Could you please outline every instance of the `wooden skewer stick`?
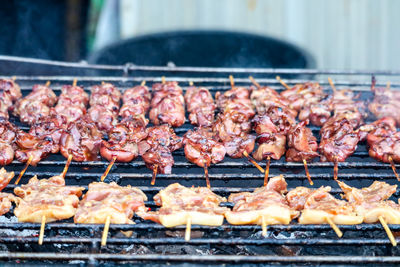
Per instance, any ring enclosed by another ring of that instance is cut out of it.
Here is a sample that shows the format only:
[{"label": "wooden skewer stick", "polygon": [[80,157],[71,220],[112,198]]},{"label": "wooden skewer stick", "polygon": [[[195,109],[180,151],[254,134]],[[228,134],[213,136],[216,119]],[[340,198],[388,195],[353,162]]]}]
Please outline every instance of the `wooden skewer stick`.
[{"label": "wooden skewer stick", "polygon": [[47,87],[49,87],[51,83],[50,81],[47,81],[45,85]]},{"label": "wooden skewer stick", "polygon": [[266,169],[265,168],[264,182],[264,186],[266,186],[268,182],[269,175],[270,163],[271,159],[269,155],[267,158]]},{"label": "wooden skewer stick", "polygon": [[67,172],[73,157],[72,154],[69,154],[67,160],[67,161],[64,168],[62,174],[61,172],[61,177],[65,178]]},{"label": "wooden skewer stick", "polygon": [[12,76],[11,79],[11,80],[15,81],[16,80],[16,76]]},{"label": "wooden skewer stick", "polygon": [[105,83],[106,82],[102,81],[101,84],[104,85]]},{"label": "wooden skewer stick", "polygon": [[258,88],[261,88],[260,84],[251,76],[249,76],[250,81]]},{"label": "wooden skewer stick", "polygon": [[279,77],[281,76],[276,76],[276,80],[277,80],[288,90],[292,89]]},{"label": "wooden skewer stick", "polygon": [[339,158],[335,157],[334,166],[334,180],[337,180],[338,176],[338,159]]},{"label": "wooden skewer stick", "polygon": [[267,237],[267,227],[266,220],[264,215],[262,215],[261,217],[262,221],[262,225],[261,223],[262,229],[262,235],[263,237]]},{"label": "wooden skewer stick", "polygon": [[18,184],[20,181],[23,175],[26,171],[33,159],[33,155],[30,155],[28,161],[27,161],[25,166],[23,170],[20,173],[15,183],[15,185],[19,185]]},{"label": "wooden skewer stick", "polygon": [[234,78],[231,74],[229,77],[231,86],[231,88],[234,88]]},{"label": "wooden skewer stick", "polygon": [[207,164],[204,164],[204,173],[206,181],[207,188],[210,188],[210,183],[209,179],[208,168]]},{"label": "wooden skewer stick", "polygon": [[189,81],[189,85],[192,86],[193,86],[193,82],[191,81]]},{"label": "wooden skewer stick", "polygon": [[303,161],[304,166],[308,181],[309,181],[310,185],[313,185],[313,182],[309,173],[308,166],[307,167],[307,162],[304,158]]},{"label": "wooden skewer stick", "polygon": [[260,172],[264,173],[264,169],[246,152],[248,151],[243,151],[243,155],[247,158],[249,162],[251,162]]},{"label": "wooden skewer stick", "polygon": [[329,77],[328,76],[328,81],[334,93],[337,91],[335,86],[331,78]]},{"label": "wooden skewer stick", "polygon": [[151,183],[151,185],[154,185],[156,180],[156,177],[158,169],[158,165],[154,165],[153,169],[153,173]]},{"label": "wooden skewer stick", "polygon": [[187,219],[186,224],[185,237],[185,241],[190,241],[191,237],[191,219],[190,215]]},{"label": "wooden skewer stick", "polygon": [[101,182],[103,182],[105,178],[106,178],[108,174],[115,162],[117,158],[117,156],[113,156],[113,157],[109,164],[107,168],[101,177]]},{"label": "wooden skewer stick", "polygon": [[394,237],[392,232],[387,224],[385,220],[382,216],[379,216],[378,218],[381,224],[386,232],[387,235],[392,245],[393,246],[397,246],[397,242]]},{"label": "wooden skewer stick", "polygon": [[386,85],[386,89],[389,90],[390,90],[391,84],[389,80]]},{"label": "wooden skewer stick", "polygon": [[340,239],[343,235],[342,231],[338,228],[338,226],[334,223],[330,217],[326,217],[326,220],[335,232]]},{"label": "wooden skewer stick", "polygon": [[145,86],[146,85],[146,81],[144,79],[141,83],[141,86]]},{"label": "wooden skewer stick", "polygon": [[165,76],[162,76],[161,78],[162,84],[165,84],[166,80],[165,81]]},{"label": "wooden skewer stick", "polygon": [[77,85],[77,81],[76,77],[73,81],[72,85],[75,86]]},{"label": "wooden skewer stick", "polygon": [[107,216],[103,231],[101,242],[101,246],[106,246],[107,240],[109,229],[111,217],[110,215],[108,216]]},{"label": "wooden skewer stick", "polygon": [[390,155],[388,158],[391,165],[391,167],[395,175],[397,180],[400,181],[400,178],[397,172],[393,159]]},{"label": "wooden skewer stick", "polygon": [[42,217],[40,231],[39,235],[38,244],[41,245],[43,244],[44,234],[46,220],[46,216],[44,214]]}]

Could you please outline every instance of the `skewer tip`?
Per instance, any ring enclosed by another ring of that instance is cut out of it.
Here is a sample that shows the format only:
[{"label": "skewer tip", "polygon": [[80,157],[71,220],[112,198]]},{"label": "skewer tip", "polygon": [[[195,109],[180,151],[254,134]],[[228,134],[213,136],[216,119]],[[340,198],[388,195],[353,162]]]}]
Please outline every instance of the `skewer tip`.
[{"label": "skewer tip", "polygon": [[18,185],[22,177],[31,163],[33,159],[33,155],[30,155],[23,170],[20,173],[16,181],[15,180],[15,185]]},{"label": "skewer tip", "polygon": [[234,88],[234,79],[233,75],[229,75],[229,77],[230,83],[232,88]]},{"label": "skewer tip", "polygon": [[155,183],[158,169],[158,165],[154,165],[153,170],[152,178],[151,183],[151,185],[154,185]]},{"label": "skewer tip", "polygon": [[390,229],[385,220],[382,216],[379,216],[378,218],[386,233],[392,245],[393,246],[397,246],[397,242],[393,235],[392,231]]},{"label": "skewer tip", "polygon": [[105,223],[103,232],[101,242],[101,246],[106,246],[107,240],[109,229],[110,224],[111,216],[107,216],[106,221]]},{"label": "skewer tip", "polygon": [[269,176],[270,163],[271,159],[269,155],[267,158],[266,168],[265,169],[264,182],[264,186],[266,186],[268,182]]},{"label": "skewer tip", "polygon": [[42,217],[40,231],[39,235],[38,244],[41,245],[43,244],[44,234],[46,220],[46,216],[44,214]]},{"label": "skewer tip", "polygon": [[146,81],[144,79],[141,83],[141,86],[145,86],[146,85]]},{"label": "skewer tip", "polygon": [[162,84],[165,84],[166,80],[165,81],[165,76],[162,76],[161,78]]},{"label": "skewer tip", "polygon": [[72,154],[69,154],[67,160],[66,164],[65,165],[64,169],[61,175],[62,178],[65,178],[67,172],[73,157]]},{"label": "skewer tip", "polygon": [[326,217],[326,220],[335,232],[340,239],[343,235],[342,231],[338,228],[338,226],[334,223],[330,217]]},{"label": "skewer tip", "polygon": [[192,86],[193,86],[193,82],[191,81],[189,81],[189,85]]},{"label": "skewer tip", "polygon": [[115,162],[117,158],[117,156],[113,156],[113,157],[109,164],[107,168],[101,177],[101,182],[103,182],[105,178],[106,178],[108,174]]},{"label": "skewer tip", "polygon": [[267,237],[267,227],[266,220],[264,215],[261,215],[262,223],[261,222],[262,230],[262,235],[263,237]]},{"label": "skewer tip", "polygon": [[253,164],[261,173],[264,173],[265,171],[251,156],[246,152],[248,151],[243,151],[243,155],[247,158],[249,162]]},{"label": "skewer tip", "polygon": [[186,224],[185,239],[185,241],[190,241],[191,237],[191,219],[190,215],[187,219]]},{"label": "skewer tip", "polygon": [[51,83],[50,81],[47,81],[45,85],[47,87],[49,87]]},{"label": "skewer tip", "polygon": [[73,81],[72,85],[75,86],[77,85],[77,81],[76,77]]}]

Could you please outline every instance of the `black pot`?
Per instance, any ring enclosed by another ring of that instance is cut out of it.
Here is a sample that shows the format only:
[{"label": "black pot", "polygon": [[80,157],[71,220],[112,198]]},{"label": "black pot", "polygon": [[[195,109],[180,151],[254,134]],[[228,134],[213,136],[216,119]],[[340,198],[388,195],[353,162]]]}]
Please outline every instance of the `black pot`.
[{"label": "black pot", "polygon": [[177,31],[171,32],[152,34],[141,36],[121,41],[97,51],[90,55],[88,60],[90,63],[119,65],[127,63],[132,63],[138,65],[142,65],[165,66],[171,62],[178,66],[223,67],[249,67],[272,68],[311,68],[315,66],[313,58],[308,53],[296,46],[277,39],[253,34],[245,33],[221,31]]}]

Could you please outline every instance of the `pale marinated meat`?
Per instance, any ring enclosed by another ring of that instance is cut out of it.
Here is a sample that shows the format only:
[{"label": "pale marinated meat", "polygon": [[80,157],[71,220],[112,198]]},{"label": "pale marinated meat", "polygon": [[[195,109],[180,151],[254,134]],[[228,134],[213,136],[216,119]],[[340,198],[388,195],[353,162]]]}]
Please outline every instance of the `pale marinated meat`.
[{"label": "pale marinated meat", "polygon": [[263,219],[267,225],[274,224],[289,224],[292,219],[298,216],[298,212],[290,208],[283,194],[286,190],[287,185],[283,176],[278,176],[270,179],[266,187],[257,188],[253,193],[248,192],[238,193],[230,195],[228,201],[233,202],[234,206],[232,210],[225,213],[225,217],[230,224],[262,224]]},{"label": "pale marinated meat", "polygon": [[92,161],[98,159],[98,154],[101,144],[102,138],[102,134],[98,130],[95,124],[89,121],[81,120],[76,122],[70,123],[66,131],[63,132],[60,139],[60,151],[63,156],[67,158],[71,154],[74,161]]},{"label": "pale marinated meat", "polygon": [[120,186],[113,182],[109,184],[101,182],[94,182],[89,184],[87,192],[82,199],[76,211],[74,218],[74,223],[99,224],[104,224],[109,216],[110,218],[110,223],[115,224],[134,224],[132,218],[135,212],[140,211],[148,211],[144,204],[147,199],[146,195],[139,189],[135,187],[127,186]]},{"label": "pale marinated meat", "polygon": [[[288,194],[289,198],[287,198],[290,206],[298,209],[302,209],[301,215],[299,218],[299,224],[324,224],[328,223],[327,218],[331,219],[336,224],[359,224],[363,222],[363,217],[358,215],[352,205],[345,201],[334,198],[330,193],[331,187],[324,187],[324,186],[310,192],[306,190],[301,189],[294,192],[289,192]],[[302,207],[303,202],[304,202],[304,206]]]},{"label": "pale marinated meat", "polygon": [[305,187],[299,186],[294,189],[290,190],[286,195],[286,198],[290,207],[295,210],[299,211],[303,210],[308,196],[309,196],[312,191],[312,189]]},{"label": "pale marinated meat", "polygon": [[225,207],[220,207],[219,204],[226,201],[226,199],[215,194],[208,188],[204,187],[195,187],[187,188],[175,182],[159,192],[154,198],[155,204],[161,206],[158,211],[138,212],[136,213],[145,220],[151,220],[161,224],[167,227],[172,227],[185,224],[188,220],[190,218],[192,224],[215,226],[223,225],[224,215],[229,209]]},{"label": "pale marinated meat", "polygon": [[185,120],[185,103],[182,90],[178,83],[170,81],[172,82],[158,83],[153,84],[152,88],[153,92],[153,97],[151,103],[151,109],[149,115],[151,122],[156,125],[167,124],[173,127],[178,127],[184,124]]},{"label": "pale marinated meat", "polygon": [[220,162],[225,158],[226,150],[223,144],[215,140],[214,134],[210,130],[206,128],[199,128],[195,130],[189,130],[184,136],[183,142],[184,146],[184,152],[187,159],[191,162],[201,167],[208,166],[212,163],[213,164]]},{"label": "pale marinated meat", "polygon": [[70,218],[74,216],[79,203],[79,197],[82,195],[83,187],[73,186],[65,186],[65,180],[60,176],[55,176],[48,179],[39,179],[35,176],[29,180],[28,184],[23,185],[14,189],[14,193],[19,197],[15,199],[17,205],[14,211],[14,213],[20,222],[40,223],[44,215],[47,222],[51,222]]},{"label": "pale marinated meat", "polygon": [[300,162],[304,160],[309,161],[316,157],[320,156],[317,152],[318,146],[317,140],[315,136],[313,136],[311,129],[306,127],[308,121],[303,121],[290,129],[287,138],[287,142],[288,148],[286,152],[286,161],[293,162]]},{"label": "pale marinated meat", "polygon": [[5,214],[9,212],[12,207],[12,202],[14,202],[16,198],[12,194],[0,192],[0,216]]},{"label": "pale marinated meat", "polygon": [[9,172],[8,173],[4,167],[0,169],[0,191],[4,189],[10,182],[13,178],[14,177],[14,173],[13,171]]},{"label": "pale marinated meat", "polygon": [[344,193],[344,196],[356,210],[358,215],[363,217],[365,223],[374,223],[379,221],[379,217],[382,216],[388,224],[400,224],[400,205],[390,200],[386,200],[396,192],[397,185],[390,185],[384,182],[375,181],[369,187],[360,189],[348,186],[343,182],[338,181],[339,185],[342,189]]},{"label": "pale marinated meat", "polygon": [[185,96],[185,101],[187,106],[187,110],[190,114],[189,115],[189,120],[191,124],[198,126],[205,127],[209,127],[213,125],[216,105],[211,94],[207,88],[203,87],[198,87],[192,86],[187,89]]}]

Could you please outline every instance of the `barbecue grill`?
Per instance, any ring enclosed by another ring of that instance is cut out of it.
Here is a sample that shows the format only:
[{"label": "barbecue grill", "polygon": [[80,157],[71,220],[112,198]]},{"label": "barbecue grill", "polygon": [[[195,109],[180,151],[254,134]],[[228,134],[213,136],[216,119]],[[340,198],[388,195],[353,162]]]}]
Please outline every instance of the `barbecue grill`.
[{"label": "barbecue grill", "polygon": [[[339,239],[329,225],[300,225],[293,222],[289,225],[268,225],[268,238],[261,237],[261,226],[234,226],[226,223],[219,227],[192,225],[192,240],[184,241],[184,226],[169,228],[135,217],[135,225],[111,225],[106,247],[99,246],[104,225],[87,225],[75,224],[70,220],[46,224],[44,242],[42,246],[37,245],[40,224],[18,223],[12,212],[0,217],[0,262],[70,263],[81,264],[116,263],[141,263],[145,264],[181,262],[198,264],[235,263],[355,264],[400,263],[400,249],[392,246],[380,224],[369,224],[339,226],[345,235]],[[78,78],[78,84],[87,88],[102,81],[113,83],[123,91],[145,80],[150,84],[161,81],[161,76],[180,82],[184,90],[192,80],[197,86],[207,86],[212,93],[230,88],[228,75],[234,75],[236,85],[250,86],[248,75],[254,75],[260,84],[267,84],[278,90],[284,89],[273,77],[277,75],[291,77],[285,81],[290,85],[311,79],[316,80],[328,90],[327,77],[332,77],[337,87],[348,87],[360,93],[362,99],[371,98],[370,86],[371,75],[377,75],[378,86],[385,86],[384,82],[391,79],[394,89],[400,88],[400,83],[394,81],[400,77],[400,72],[388,71],[348,71],[292,69],[257,69],[139,66],[131,64],[120,66],[91,65],[84,63],[70,63],[0,56],[2,79],[14,74],[24,96],[29,93],[33,84],[51,81],[53,91],[59,92],[63,84],[71,84],[74,78]],[[175,164],[170,175],[158,175],[155,186],[150,185],[152,173],[140,158],[128,163],[115,163],[105,182],[114,181],[121,185],[138,186],[150,199],[161,189],[174,182],[187,186],[205,186],[203,170],[185,159],[183,150],[174,152]],[[223,162],[210,166],[209,173],[212,190],[219,195],[226,196],[233,192],[250,191],[263,185],[264,175],[245,159],[233,159],[226,157]],[[389,164],[380,163],[370,158],[365,144],[360,144],[356,152],[344,162],[339,164],[339,178],[354,187],[368,186],[375,180],[382,180],[392,184],[398,183]],[[72,162],[66,177],[66,184],[86,186],[91,182],[99,180],[109,162],[103,160],[94,162]],[[298,186],[309,186],[302,163],[288,163],[282,160],[271,162],[270,177],[284,173],[289,189]],[[66,160],[60,155],[52,155],[34,167],[30,166],[19,184],[25,184],[34,174],[43,179],[56,175],[62,171]],[[331,185],[333,194],[337,196],[341,191],[333,180],[333,162],[316,162],[308,164],[314,186]],[[22,163],[15,161],[5,169],[18,173],[24,167]],[[180,136],[193,127],[187,123],[175,130]],[[395,237],[400,235],[400,225],[390,225]],[[10,184],[5,188],[4,192],[12,192],[16,185]],[[157,208],[152,200],[145,203],[152,209]],[[319,128],[311,126],[314,135],[318,136]],[[132,236],[126,237],[122,232],[132,231]],[[23,130],[28,128],[12,118]],[[261,167],[265,167],[265,162],[260,162]],[[231,208],[232,203],[223,203]],[[399,190],[394,196],[399,197]]]}]

